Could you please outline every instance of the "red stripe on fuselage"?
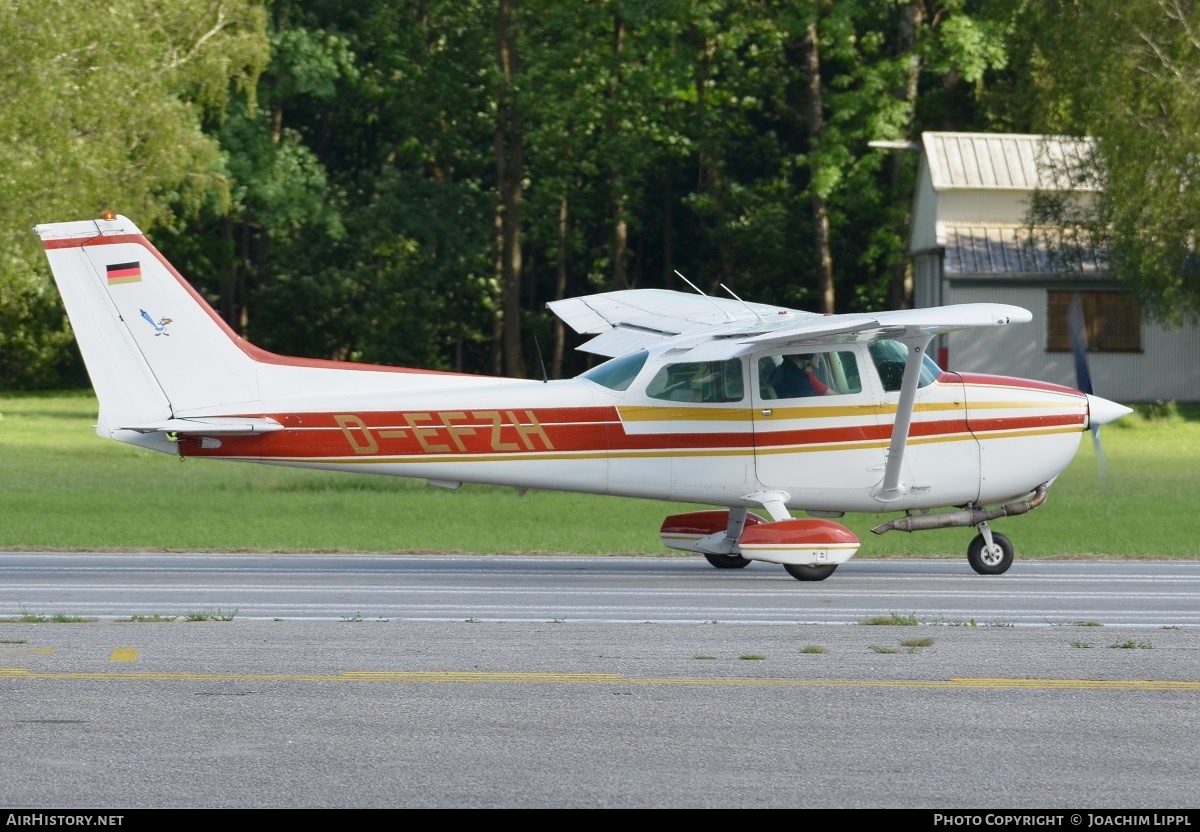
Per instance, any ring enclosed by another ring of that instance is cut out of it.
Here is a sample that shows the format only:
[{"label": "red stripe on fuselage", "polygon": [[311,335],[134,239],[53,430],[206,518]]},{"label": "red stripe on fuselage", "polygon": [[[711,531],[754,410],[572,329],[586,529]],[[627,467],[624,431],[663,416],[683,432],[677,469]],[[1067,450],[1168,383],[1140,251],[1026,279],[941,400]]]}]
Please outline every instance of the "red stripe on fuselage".
[{"label": "red stripe on fuselage", "polygon": [[970,429],[977,435],[995,432],[1067,426],[1078,426],[1082,429],[1086,421],[1084,413],[1073,414],[1038,416],[1023,416],[1019,418],[1004,418],[984,419],[970,418]]},{"label": "red stripe on fuselage", "polygon": [[1065,386],[1037,380],[997,375],[960,372],[951,375],[957,375],[964,384],[974,385],[1008,387],[1068,394],[1077,397],[1085,396],[1081,391]]},{"label": "red stripe on fuselage", "polygon": [[[709,449],[726,451],[835,449],[839,446],[874,442],[881,446],[891,438],[892,424],[869,423],[847,426],[775,430],[721,431],[628,434],[615,407],[345,413],[249,414],[273,418],[286,429],[262,435],[220,437],[221,447],[204,449],[198,439],[183,438],[180,452],[187,456],[275,458],[279,459],[418,458],[429,455],[444,457],[562,453],[644,452],[650,454]],[[961,417],[913,422],[909,433],[912,439],[985,437],[989,433],[1084,425],[1083,414],[1058,414],[972,420],[970,425]]]}]

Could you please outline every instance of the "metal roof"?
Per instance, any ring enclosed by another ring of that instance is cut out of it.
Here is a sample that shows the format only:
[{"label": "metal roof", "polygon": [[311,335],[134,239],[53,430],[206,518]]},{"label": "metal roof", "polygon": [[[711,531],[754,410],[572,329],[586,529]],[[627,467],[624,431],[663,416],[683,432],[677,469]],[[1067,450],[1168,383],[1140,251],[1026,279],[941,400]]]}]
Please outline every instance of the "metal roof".
[{"label": "metal roof", "polygon": [[1099,276],[1105,272],[1102,251],[1083,240],[1075,233],[1056,228],[1039,228],[974,225],[968,226],[955,226],[938,223],[938,241],[944,248],[944,273],[947,277],[964,276],[1062,275]]},{"label": "metal roof", "polygon": [[1101,190],[1086,163],[1096,148],[1093,139],[1039,135],[924,132],[922,138],[934,190],[961,189],[1058,190]]}]

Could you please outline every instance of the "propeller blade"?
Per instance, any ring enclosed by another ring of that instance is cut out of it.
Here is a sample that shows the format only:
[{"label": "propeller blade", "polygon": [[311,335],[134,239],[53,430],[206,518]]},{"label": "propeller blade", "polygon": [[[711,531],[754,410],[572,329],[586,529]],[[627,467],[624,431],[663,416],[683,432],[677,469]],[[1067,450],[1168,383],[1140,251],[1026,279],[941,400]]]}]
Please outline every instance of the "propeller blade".
[{"label": "propeller blade", "polygon": [[1085,320],[1080,293],[1074,293],[1068,311],[1068,327],[1074,356],[1077,387],[1081,392],[1090,395],[1094,393],[1087,360],[1088,346]]},{"label": "propeller blade", "polygon": [[[1072,297],[1068,310],[1068,326],[1074,358],[1077,388],[1089,398],[1089,412],[1092,408],[1093,388],[1087,359],[1088,347],[1086,325],[1080,293],[1076,292]],[[1090,426],[1101,480],[1106,480],[1106,463],[1100,438],[1099,429],[1101,421],[1096,419],[1090,419]]]},{"label": "propeller blade", "polygon": [[1101,442],[1099,426],[1097,425],[1091,428],[1093,439],[1094,448],[1098,463],[1099,474],[1102,481],[1106,479],[1107,474],[1106,461]]},{"label": "propeller blade", "polygon": [[1068,324],[1075,361],[1077,388],[1087,396],[1089,415],[1089,426],[1091,431],[1101,479],[1106,480],[1106,462],[1100,438],[1100,426],[1132,413],[1132,409],[1100,397],[1095,396],[1087,360],[1088,347],[1085,318],[1079,293],[1074,293],[1068,311]]}]

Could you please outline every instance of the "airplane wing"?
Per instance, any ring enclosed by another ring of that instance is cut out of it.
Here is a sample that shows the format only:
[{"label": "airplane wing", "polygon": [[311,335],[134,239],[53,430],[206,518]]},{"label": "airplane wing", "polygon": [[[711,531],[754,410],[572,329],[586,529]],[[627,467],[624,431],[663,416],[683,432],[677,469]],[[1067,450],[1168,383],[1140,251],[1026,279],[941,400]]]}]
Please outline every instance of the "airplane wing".
[{"label": "airplane wing", "polygon": [[546,306],[578,333],[598,336],[580,346],[581,350],[611,357],[621,355],[683,336],[702,336],[705,341],[716,329],[723,337],[756,333],[763,322],[774,317],[787,316],[794,322],[797,316],[819,318],[820,316],[779,307],[667,290],[646,289],[617,291],[550,302]]},{"label": "airplane wing", "polygon": [[988,327],[1031,321],[1030,311],[1006,304],[977,303],[918,309],[836,315],[822,315],[766,305],[664,290],[626,290],[551,302],[547,306],[578,333],[597,335],[579,349],[607,356],[616,356],[658,344],[668,344],[687,350],[688,360],[719,360],[732,358],[759,347],[788,347],[940,334],[975,327]]},{"label": "airplane wing", "polygon": [[1033,318],[1029,310],[1006,304],[973,303],[928,308],[890,311],[874,313],[821,316],[814,320],[807,320],[742,340],[749,346],[785,346],[837,342],[864,341],[922,334],[933,336],[963,329],[1029,322]]}]

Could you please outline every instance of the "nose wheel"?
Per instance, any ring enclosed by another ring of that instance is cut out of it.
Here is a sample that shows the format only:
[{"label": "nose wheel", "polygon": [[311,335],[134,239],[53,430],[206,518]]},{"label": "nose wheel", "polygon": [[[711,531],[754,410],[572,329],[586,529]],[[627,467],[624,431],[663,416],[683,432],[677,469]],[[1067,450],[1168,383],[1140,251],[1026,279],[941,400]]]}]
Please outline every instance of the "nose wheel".
[{"label": "nose wheel", "polygon": [[1010,540],[1003,534],[992,532],[984,522],[978,525],[980,532],[971,542],[967,552],[968,561],[976,573],[987,575],[999,575],[1007,571],[1012,564],[1014,557],[1014,549]]}]

